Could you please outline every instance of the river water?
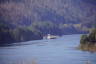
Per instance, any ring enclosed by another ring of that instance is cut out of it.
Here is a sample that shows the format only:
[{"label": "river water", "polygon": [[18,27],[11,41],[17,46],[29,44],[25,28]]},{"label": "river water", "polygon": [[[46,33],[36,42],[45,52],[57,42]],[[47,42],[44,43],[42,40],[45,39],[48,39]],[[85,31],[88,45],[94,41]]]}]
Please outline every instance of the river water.
[{"label": "river water", "polygon": [[92,64],[96,64],[96,53],[92,53],[87,51],[82,51],[75,48],[79,45],[80,37],[82,35],[65,35],[57,39],[43,40],[31,41],[27,42],[23,42],[19,44],[12,44],[12,46],[0,47],[0,64],[87,64],[87,62],[91,63]]}]

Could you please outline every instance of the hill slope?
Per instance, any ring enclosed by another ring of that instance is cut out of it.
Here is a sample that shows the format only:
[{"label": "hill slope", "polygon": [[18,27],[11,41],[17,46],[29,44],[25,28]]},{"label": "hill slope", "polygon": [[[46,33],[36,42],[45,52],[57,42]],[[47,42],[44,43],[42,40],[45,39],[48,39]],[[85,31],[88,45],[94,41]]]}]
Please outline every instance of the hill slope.
[{"label": "hill slope", "polygon": [[[7,35],[11,31],[12,33],[10,34],[8,35],[11,35],[10,39],[8,39],[8,40],[24,41],[29,40],[31,40],[35,38],[36,37],[40,37],[35,39],[42,39],[42,36],[47,34],[49,33],[57,35],[68,34],[84,33],[88,33],[89,29],[93,27],[94,24],[96,24],[96,6],[96,1],[94,0],[0,0],[0,30],[2,27],[1,35],[3,32],[5,36],[4,30],[6,31],[7,29]],[[16,38],[16,33],[14,34],[12,34],[17,31],[14,30],[17,30],[18,35],[19,33],[20,35],[22,32],[21,30],[21,33],[18,32],[18,29],[23,29],[23,32],[22,37],[19,35]],[[24,34],[25,34],[26,37],[29,32],[31,35],[27,40],[24,36]],[[0,41],[4,41],[3,39],[7,39],[3,36],[2,34]],[[43,35],[41,36],[36,36],[36,34],[33,38],[35,31],[37,35]],[[7,27],[8,29],[3,28],[2,25]],[[23,40],[22,39],[23,36],[24,38],[23,39]],[[25,31],[29,31],[27,32]],[[7,41],[7,42],[9,41],[5,40]],[[12,38],[14,39],[11,39]]]}]

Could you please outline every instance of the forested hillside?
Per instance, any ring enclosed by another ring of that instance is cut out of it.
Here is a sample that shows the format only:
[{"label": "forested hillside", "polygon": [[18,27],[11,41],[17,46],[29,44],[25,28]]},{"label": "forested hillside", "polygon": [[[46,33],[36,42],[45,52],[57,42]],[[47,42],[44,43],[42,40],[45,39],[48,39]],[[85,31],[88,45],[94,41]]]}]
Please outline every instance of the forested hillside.
[{"label": "forested hillside", "polygon": [[96,24],[96,1],[94,0],[0,0],[0,43],[7,43],[25,41],[33,40],[38,39],[42,39],[44,35],[48,34],[48,33],[56,35],[70,34],[74,34],[87,33],[91,30],[90,29],[94,27],[94,24]]}]

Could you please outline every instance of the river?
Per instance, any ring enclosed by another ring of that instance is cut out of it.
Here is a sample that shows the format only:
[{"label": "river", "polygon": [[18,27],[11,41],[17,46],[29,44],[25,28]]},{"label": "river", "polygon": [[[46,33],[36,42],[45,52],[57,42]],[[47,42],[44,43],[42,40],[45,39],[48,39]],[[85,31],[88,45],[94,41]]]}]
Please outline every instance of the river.
[{"label": "river", "polygon": [[96,64],[96,53],[92,53],[87,51],[82,51],[75,48],[79,45],[80,40],[80,36],[82,35],[65,35],[56,39],[44,40],[39,40],[33,41],[23,42],[19,44],[12,44],[12,46],[10,46],[0,47],[0,64],[86,64],[87,62],[87,61],[91,63],[92,64]]}]

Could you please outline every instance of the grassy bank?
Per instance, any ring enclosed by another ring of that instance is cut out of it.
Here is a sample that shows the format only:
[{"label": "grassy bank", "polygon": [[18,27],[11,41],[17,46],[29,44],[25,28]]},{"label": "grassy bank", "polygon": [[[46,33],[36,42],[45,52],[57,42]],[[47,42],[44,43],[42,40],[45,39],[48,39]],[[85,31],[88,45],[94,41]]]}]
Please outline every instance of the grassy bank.
[{"label": "grassy bank", "polygon": [[84,35],[81,36],[80,44],[79,49],[86,51],[93,51],[94,52],[95,51],[96,53],[96,28],[92,30],[90,34]]},{"label": "grassy bank", "polygon": [[96,52],[96,43],[95,45],[91,44],[82,44],[84,45],[80,44],[79,49],[85,51],[87,51]]}]

